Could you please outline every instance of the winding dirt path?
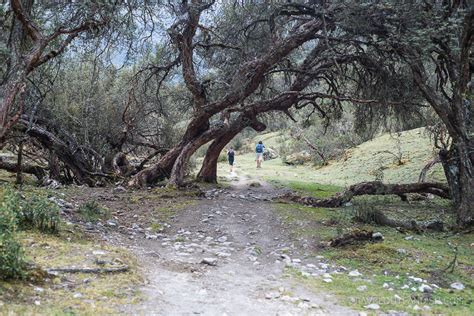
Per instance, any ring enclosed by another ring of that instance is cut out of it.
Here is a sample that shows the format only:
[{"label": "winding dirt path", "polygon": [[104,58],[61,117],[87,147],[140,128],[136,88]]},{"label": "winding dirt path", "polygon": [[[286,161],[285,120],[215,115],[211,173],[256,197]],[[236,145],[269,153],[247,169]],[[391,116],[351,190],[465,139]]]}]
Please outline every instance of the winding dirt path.
[{"label": "winding dirt path", "polygon": [[125,243],[134,252],[144,268],[148,284],[142,289],[145,299],[143,303],[136,306],[129,306],[124,309],[124,313],[138,315],[344,315],[353,315],[358,313],[337,305],[333,297],[325,293],[314,293],[297,284],[290,276],[285,276],[285,267],[292,266],[310,275],[322,275],[328,266],[320,261],[312,262],[304,260],[304,250],[292,240],[268,200],[276,191],[264,183],[256,186],[249,178],[236,176],[231,190],[211,190],[206,193],[206,198],[178,213],[172,220],[163,234],[149,235],[147,239],[136,239]]}]

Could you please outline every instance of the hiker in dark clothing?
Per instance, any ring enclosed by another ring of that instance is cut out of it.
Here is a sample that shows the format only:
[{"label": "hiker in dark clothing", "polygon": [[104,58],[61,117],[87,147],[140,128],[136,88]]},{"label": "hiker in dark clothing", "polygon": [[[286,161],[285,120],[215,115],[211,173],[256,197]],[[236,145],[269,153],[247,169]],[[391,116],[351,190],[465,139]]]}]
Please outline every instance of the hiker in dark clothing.
[{"label": "hiker in dark clothing", "polygon": [[234,148],[229,148],[228,153],[227,151],[228,160],[230,167],[230,172],[233,173],[235,154],[234,150],[232,149]]}]

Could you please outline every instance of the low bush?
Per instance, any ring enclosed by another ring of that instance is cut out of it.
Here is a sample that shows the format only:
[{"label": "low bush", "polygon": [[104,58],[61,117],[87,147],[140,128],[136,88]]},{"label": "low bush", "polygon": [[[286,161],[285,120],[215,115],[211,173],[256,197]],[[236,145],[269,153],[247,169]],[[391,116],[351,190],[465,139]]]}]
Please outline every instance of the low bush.
[{"label": "low bush", "polygon": [[218,162],[227,162],[228,158],[227,157],[227,152],[223,152],[225,151],[221,152],[218,158]]},{"label": "low bush", "polygon": [[86,202],[79,207],[79,212],[84,220],[91,222],[96,222],[102,218],[107,217],[108,213],[106,209],[101,206],[97,201],[93,200]]},{"label": "low bush", "polygon": [[4,196],[0,208],[0,279],[18,278],[24,276],[25,264],[22,247],[16,238],[16,236],[18,221],[18,215],[20,207],[20,199],[17,193],[8,188],[4,189]]},{"label": "low bush", "polygon": [[230,147],[232,147],[235,151],[239,151],[239,150],[243,149],[244,143],[243,144],[243,139],[241,135],[237,135],[232,141]]},{"label": "low bush", "polygon": [[22,216],[20,219],[20,226],[27,228],[32,228],[37,229],[45,233],[56,233],[59,231],[60,219],[60,210],[58,206],[44,197],[39,196],[35,196],[30,200],[26,200],[22,208]]}]

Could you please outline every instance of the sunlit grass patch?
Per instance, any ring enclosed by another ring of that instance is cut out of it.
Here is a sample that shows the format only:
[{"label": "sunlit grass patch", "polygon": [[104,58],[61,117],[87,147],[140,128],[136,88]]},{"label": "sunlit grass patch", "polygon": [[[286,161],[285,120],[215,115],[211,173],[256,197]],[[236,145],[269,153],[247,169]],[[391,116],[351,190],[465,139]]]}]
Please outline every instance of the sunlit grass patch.
[{"label": "sunlit grass patch", "polygon": [[87,240],[73,241],[65,234],[61,236],[46,235],[29,231],[21,233],[20,238],[25,250],[27,260],[44,269],[49,268],[68,267],[93,268],[101,266],[97,262],[97,258],[107,262],[114,262],[119,265],[126,265],[130,267],[129,272],[103,275],[76,273],[78,274],[62,274],[33,282],[28,279],[14,282],[0,282],[0,314],[71,315],[79,314],[83,315],[116,314],[122,309],[124,305],[136,303],[140,298],[140,294],[135,288],[144,282],[138,271],[136,259],[131,254],[122,249]]},{"label": "sunlit grass patch", "polygon": [[275,179],[271,182],[280,186],[287,187],[303,195],[307,195],[319,198],[325,198],[333,196],[335,194],[344,190],[344,188],[332,185],[314,183],[310,182],[292,181],[283,181]]},{"label": "sunlit grass patch", "polygon": [[[256,170],[254,148],[256,141],[262,139],[267,147],[272,147],[278,151],[280,145],[288,141],[288,137],[285,137],[285,131],[262,134],[249,141],[250,151],[238,152],[235,158],[235,163],[238,174],[245,174],[265,180],[279,180],[329,184],[344,187],[358,182],[375,180],[376,171],[383,168],[383,181],[389,183],[404,183],[417,182],[420,170],[433,158],[433,146],[424,128],[419,128],[399,133],[403,164],[399,165],[393,161],[394,157],[390,152],[397,153],[397,139],[389,134],[382,135],[348,150],[339,160],[330,161],[327,166],[317,168],[309,164],[298,166],[289,166],[284,163],[281,158],[265,161],[261,170]],[[438,163],[428,174],[427,181],[444,182],[445,178],[441,167]],[[226,162],[219,163],[218,176],[228,174],[228,166]]]}]

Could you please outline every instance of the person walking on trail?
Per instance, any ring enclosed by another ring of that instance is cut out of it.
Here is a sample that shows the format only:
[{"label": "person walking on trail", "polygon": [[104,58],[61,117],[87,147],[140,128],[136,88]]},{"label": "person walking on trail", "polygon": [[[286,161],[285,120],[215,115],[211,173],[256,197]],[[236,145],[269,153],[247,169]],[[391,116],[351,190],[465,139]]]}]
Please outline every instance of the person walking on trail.
[{"label": "person walking on trail", "polygon": [[233,173],[234,171],[234,165],[235,153],[233,149],[234,148],[229,148],[229,150],[227,152],[228,160],[230,167],[230,173]]},{"label": "person walking on trail", "polygon": [[256,156],[257,168],[261,168],[261,164],[263,160],[263,157],[265,146],[264,146],[262,141],[259,141],[257,145],[256,146]]}]

